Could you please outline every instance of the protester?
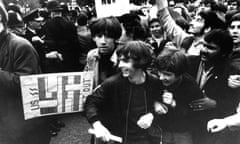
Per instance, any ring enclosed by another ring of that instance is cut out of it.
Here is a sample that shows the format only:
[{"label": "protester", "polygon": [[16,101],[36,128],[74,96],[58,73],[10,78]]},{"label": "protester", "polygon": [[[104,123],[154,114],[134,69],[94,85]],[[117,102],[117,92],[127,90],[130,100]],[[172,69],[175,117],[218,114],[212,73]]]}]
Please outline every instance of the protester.
[{"label": "protester", "polygon": [[[162,104],[155,102],[155,109],[160,109],[160,115],[161,114],[159,123],[161,126],[163,133],[163,144],[193,144],[192,136],[192,132],[193,128],[197,123],[195,117],[197,113],[192,110],[189,105],[193,100],[199,99],[203,97],[202,93],[199,87],[193,77],[186,73],[187,71],[187,59],[184,53],[179,50],[175,49],[164,49],[162,53],[158,56],[156,62],[156,66],[158,69],[158,74],[163,86],[161,90],[162,100]],[[163,110],[166,109],[165,112],[161,110]]]},{"label": "protester", "polygon": [[86,117],[93,127],[96,137],[101,139],[106,142],[110,141],[110,134],[112,134],[123,138],[123,143],[128,144],[152,144],[159,143],[161,139],[160,132],[161,131],[153,121],[154,120],[153,105],[154,98],[159,95],[159,89],[158,80],[152,77],[145,72],[146,68],[151,62],[151,49],[149,45],[141,41],[130,41],[125,44],[116,50],[119,62],[118,66],[121,72],[107,79],[95,89],[92,95],[88,96],[85,105]]},{"label": "protester", "polygon": [[228,57],[232,50],[233,45],[233,41],[231,37],[227,31],[218,29],[216,29],[211,31],[204,36],[204,40],[201,44],[202,47],[200,56],[193,57],[189,57],[189,68],[188,72],[195,78],[198,84],[204,95],[204,98],[191,102],[191,106],[194,111],[199,111],[199,123],[196,127],[195,136],[195,143],[213,144],[215,142],[220,142],[225,143],[224,138],[228,135],[214,136],[209,134],[206,129],[207,121],[213,118],[226,116],[233,113],[237,104],[237,97],[232,94],[232,90],[227,86],[227,80],[229,76],[228,70],[229,62]]},{"label": "protester", "polygon": [[[231,59],[230,63],[230,67],[228,69],[230,75],[228,78],[228,86],[231,90],[231,92],[236,98],[236,102],[240,102],[239,91],[239,76],[240,69],[239,64],[239,43],[240,45],[239,37],[240,31],[238,27],[240,24],[239,25],[240,19],[240,15],[237,13],[230,18],[230,19],[228,28],[229,32],[233,39],[233,43],[234,45],[233,50],[230,55],[230,59]],[[207,130],[212,133],[216,133],[222,131],[226,132],[227,131],[228,135],[227,135],[230,140],[224,143],[232,144],[240,142],[239,141],[239,131],[235,131],[238,127],[238,112],[237,114],[233,113],[229,113],[229,115],[226,115],[224,119],[224,117],[216,117],[209,120],[207,126]],[[233,104],[239,113],[239,105],[238,108],[234,102]],[[230,97],[233,95],[229,95]],[[226,129],[227,127],[230,129]],[[230,132],[228,132],[228,130],[230,130]]]},{"label": "protester", "polygon": [[227,3],[227,7],[228,11],[237,10],[239,10],[240,5],[239,1],[235,0],[228,0]]},{"label": "protester", "polygon": [[112,63],[111,58],[117,46],[117,41],[120,37],[122,33],[121,25],[117,19],[118,18],[112,17],[107,17],[105,18],[101,18],[94,21],[90,24],[90,30],[94,41],[95,41],[97,48],[90,50],[87,55],[87,62],[84,70],[87,71],[94,71],[94,87],[95,87],[102,82],[108,77],[116,73],[116,69],[113,62]]},{"label": "protester", "polygon": [[0,89],[1,101],[0,123],[1,127],[0,132],[0,144],[32,144],[33,142],[37,144],[49,144],[50,138],[46,124],[44,118],[37,118],[29,120],[25,120],[24,117],[23,106],[22,102],[20,85],[20,81],[19,76],[24,75],[35,74],[40,73],[39,61],[38,56],[36,52],[32,46],[27,40],[12,33],[8,31],[7,26],[8,19],[8,15],[6,10],[1,0],[0,5],[0,39],[1,43],[0,48],[0,68],[1,66],[0,75]]},{"label": "protester", "polygon": [[148,39],[147,37],[147,42],[151,44],[153,47],[154,48],[153,51],[156,56],[158,56],[160,52],[164,49],[164,47],[168,40],[167,41],[167,37],[164,32],[162,28],[158,19],[156,18],[154,18],[149,21],[149,27],[150,35],[151,35]]},{"label": "protester", "polygon": [[176,45],[178,49],[183,49],[190,55],[199,55],[200,53],[200,49],[197,44],[203,37],[205,33],[213,29],[219,29],[217,28],[226,29],[226,26],[224,21],[218,17],[216,13],[212,11],[201,11],[200,13],[196,13],[195,17],[194,18],[190,23],[190,27],[187,33],[175,23],[168,10],[168,4],[166,0],[157,0],[158,14],[159,21],[160,21],[163,28],[167,35]]}]

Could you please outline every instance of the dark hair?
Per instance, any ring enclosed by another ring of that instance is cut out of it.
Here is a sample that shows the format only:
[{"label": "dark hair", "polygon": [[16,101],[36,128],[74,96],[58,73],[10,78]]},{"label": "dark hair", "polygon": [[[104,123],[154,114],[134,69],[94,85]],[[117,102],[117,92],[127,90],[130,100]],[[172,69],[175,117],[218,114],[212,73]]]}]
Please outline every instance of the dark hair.
[{"label": "dark hair", "polygon": [[213,43],[220,47],[220,55],[223,57],[225,57],[229,55],[232,51],[233,47],[233,40],[231,36],[228,31],[220,29],[215,29],[209,32],[204,36],[204,40],[208,43]]},{"label": "dark hair", "polygon": [[211,4],[210,8],[211,6],[211,10],[216,11],[222,12],[225,13],[227,12],[227,6],[225,5],[221,2],[216,2],[212,4]]},{"label": "dark hair", "polygon": [[164,49],[162,53],[158,55],[157,60],[156,58],[155,64],[156,68],[160,71],[164,71],[165,70],[167,71],[172,72],[177,76],[178,76],[186,72],[187,68],[187,61],[186,56],[182,51],[175,49]]},{"label": "dark hair", "polygon": [[190,26],[189,22],[185,19],[182,17],[178,17],[180,18],[175,19],[176,24],[182,28],[183,30],[188,31],[188,30]]},{"label": "dark hair", "polygon": [[126,35],[130,37],[134,40],[145,40],[147,37],[147,31],[146,29],[141,22],[141,19],[137,14],[133,13],[129,13],[125,14],[119,17],[119,21],[122,23],[124,28],[126,32]]},{"label": "dark hair", "polygon": [[[239,10],[231,10],[227,11],[225,16],[226,24],[228,27],[232,22],[234,20],[235,22],[235,19],[236,18],[232,19],[233,17],[234,16],[238,14],[239,12]],[[240,18],[237,18],[236,20],[239,21],[240,21]]]},{"label": "dark hair", "polygon": [[77,17],[77,22],[79,26],[86,26],[88,22],[88,17],[86,13],[82,12],[81,11]]},{"label": "dark hair", "polygon": [[117,56],[119,57],[124,56],[124,58],[129,59],[133,59],[135,63],[134,62],[134,67],[136,68],[140,68],[145,69],[149,66],[152,61],[152,49],[151,45],[148,44],[142,41],[128,41],[123,45],[118,47],[116,51]]},{"label": "dark hair", "polygon": [[230,19],[228,23],[229,25],[234,21],[240,21],[240,12],[239,11],[235,13],[234,13],[232,17]]},{"label": "dark hair", "polygon": [[238,0],[228,0],[228,2],[227,0],[228,4],[230,4],[234,2],[237,2],[237,7],[239,7],[240,5],[240,1]]},{"label": "dark hair", "polygon": [[207,28],[216,29],[226,29],[226,23],[218,17],[216,13],[212,11],[202,11],[198,14],[205,20],[204,23],[204,27],[203,29]]},{"label": "dark hair", "polygon": [[120,23],[117,18],[110,16],[112,17],[107,17],[98,19],[91,22],[90,25],[89,25],[92,36],[95,37],[96,35],[103,34],[116,40],[119,39],[122,33],[122,29]]}]

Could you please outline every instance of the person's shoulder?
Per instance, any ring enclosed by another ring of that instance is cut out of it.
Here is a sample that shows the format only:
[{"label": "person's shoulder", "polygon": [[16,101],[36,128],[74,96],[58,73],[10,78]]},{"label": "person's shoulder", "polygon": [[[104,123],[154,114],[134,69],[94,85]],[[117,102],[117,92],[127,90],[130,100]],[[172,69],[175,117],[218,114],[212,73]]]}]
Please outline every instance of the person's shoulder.
[{"label": "person's shoulder", "polygon": [[32,47],[32,44],[26,39],[22,37],[12,33],[10,33],[10,44],[16,45],[20,45],[18,46],[23,45],[27,45],[31,47]]},{"label": "person's shoulder", "polygon": [[114,87],[118,87],[120,88],[124,86],[125,85],[124,81],[125,81],[123,77],[122,78],[121,74],[118,73],[118,74],[113,75],[107,78],[103,81],[104,82],[100,84],[102,88],[103,87],[105,89],[114,90]]},{"label": "person's shoulder", "polygon": [[190,87],[188,88],[193,87],[199,87],[195,79],[194,80],[194,76],[193,78],[190,74],[187,73],[184,73],[182,76],[182,84],[181,82],[182,86]]},{"label": "person's shoulder", "polygon": [[151,74],[147,74],[147,78],[149,85],[153,86],[157,86],[161,85],[161,82],[159,78]]},{"label": "person's shoulder", "polygon": [[26,39],[22,37],[12,33],[8,34],[10,35],[9,42],[8,46],[10,50],[16,54],[23,55],[27,56],[26,57],[31,55],[28,54],[33,53],[34,53],[34,55],[37,53],[32,44]]},{"label": "person's shoulder", "polygon": [[122,79],[123,81],[123,78],[120,73],[118,73],[116,74],[111,76],[106,79],[105,79],[104,83],[112,84],[116,84],[120,82]]}]

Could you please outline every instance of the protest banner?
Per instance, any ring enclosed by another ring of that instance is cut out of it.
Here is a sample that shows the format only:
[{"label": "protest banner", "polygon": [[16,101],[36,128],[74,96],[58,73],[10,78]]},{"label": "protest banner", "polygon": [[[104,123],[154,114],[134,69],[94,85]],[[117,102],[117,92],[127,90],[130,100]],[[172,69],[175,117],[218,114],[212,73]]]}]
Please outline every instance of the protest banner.
[{"label": "protest banner", "polygon": [[78,112],[83,111],[83,105],[85,101],[87,96],[92,93],[93,81],[93,72],[74,72],[70,73],[60,73],[42,74],[36,75],[20,76],[21,88],[23,106],[25,119],[29,119],[37,117],[57,114],[68,113]]},{"label": "protest banner", "polygon": [[130,0],[95,0],[95,4],[97,16],[98,18],[112,16],[121,16],[122,14],[129,13],[130,7]]}]

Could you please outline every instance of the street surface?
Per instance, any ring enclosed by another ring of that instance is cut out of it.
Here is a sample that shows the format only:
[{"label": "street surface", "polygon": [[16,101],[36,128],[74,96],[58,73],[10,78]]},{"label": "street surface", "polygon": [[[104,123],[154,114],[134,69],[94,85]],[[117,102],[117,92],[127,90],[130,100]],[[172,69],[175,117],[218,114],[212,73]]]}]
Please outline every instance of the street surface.
[{"label": "street surface", "polygon": [[62,115],[62,117],[60,119],[64,122],[66,126],[63,128],[61,130],[56,137],[52,137],[51,142],[50,144],[90,144],[90,136],[87,132],[87,131],[90,126],[85,117],[82,116],[81,113],[73,113],[75,114],[70,114]]}]

